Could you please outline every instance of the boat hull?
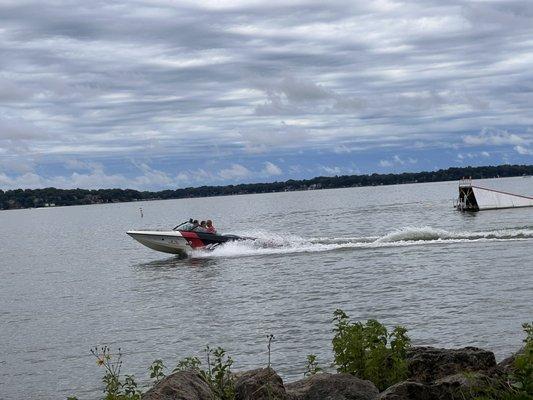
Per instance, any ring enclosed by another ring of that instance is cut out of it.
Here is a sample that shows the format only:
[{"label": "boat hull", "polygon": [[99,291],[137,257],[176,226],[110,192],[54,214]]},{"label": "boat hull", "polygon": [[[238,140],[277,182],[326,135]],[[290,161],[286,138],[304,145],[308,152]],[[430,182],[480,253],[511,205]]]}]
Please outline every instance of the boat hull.
[{"label": "boat hull", "polygon": [[187,239],[183,237],[179,231],[164,232],[154,231],[128,231],[127,234],[137,241],[145,246],[154,250],[166,253],[183,255],[192,249]]},{"label": "boat hull", "polygon": [[178,254],[182,255],[190,253],[194,249],[202,249],[211,250],[224,243],[230,241],[252,239],[231,235],[219,235],[210,233],[173,230],[171,231],[127,231],[126,233],[140,243],[147,247],[157,251],[173,254]]}]

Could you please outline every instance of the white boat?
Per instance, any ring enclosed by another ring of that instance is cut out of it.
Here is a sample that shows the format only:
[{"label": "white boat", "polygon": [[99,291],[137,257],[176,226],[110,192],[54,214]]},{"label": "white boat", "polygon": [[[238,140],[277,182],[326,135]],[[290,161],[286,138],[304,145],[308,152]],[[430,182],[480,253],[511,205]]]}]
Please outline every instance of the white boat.
[{"label": "white boat", "polygon": [[210,233],[203,231],[197,226],[192,226],[189,222],[185,222],[170,230],[133,230],[125,232],[130,236],[142,244],[154,250],[167,253],[185,255],[196,249],[204,249],[211,250],[223,243],[230,241],[250,239],[232,235],[221,235],[214,233]]}]

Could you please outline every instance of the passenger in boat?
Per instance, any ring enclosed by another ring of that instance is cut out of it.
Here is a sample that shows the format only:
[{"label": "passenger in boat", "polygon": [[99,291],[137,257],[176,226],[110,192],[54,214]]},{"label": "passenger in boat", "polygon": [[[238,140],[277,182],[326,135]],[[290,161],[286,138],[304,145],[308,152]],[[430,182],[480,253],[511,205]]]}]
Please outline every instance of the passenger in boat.
[{"label": "passenger in boat", "polygon": [[207,230],[206,221],[201,221],[201,223],[200,224],[196,223],[195,227],[193,229],[194,231],[199,232],[207,232]]},{"label": "passenger in boat", "polygon": [[216,230],[214,226],[213,225],[211,220],[207,220],[206,224],[206,228],[208,233],[216,234]]}]

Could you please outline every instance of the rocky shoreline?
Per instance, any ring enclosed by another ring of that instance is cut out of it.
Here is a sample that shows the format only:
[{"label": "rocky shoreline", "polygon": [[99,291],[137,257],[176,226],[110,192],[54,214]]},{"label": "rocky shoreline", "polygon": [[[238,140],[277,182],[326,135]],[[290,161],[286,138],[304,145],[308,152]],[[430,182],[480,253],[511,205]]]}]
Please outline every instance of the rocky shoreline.
[{"label": "rocky shoreline", "polygon": [[[484,398],[485,399],[498,399],[499,393],[509,384],[508,377],[513,371],[516,354],[497,364],[493,352],[474,347],[467,347],[459,349],[447,349],[428,347],[411,347],[407,353],[408,371],[407,379],[395,384],[380,392],[372,382],[360,379],[353,375],[341,373],[317,373],[295,382],[284,383],[281,377],[271,368],[262,368],[233,374],[235,393],[235,400],[448,400]],[[142,400],[211,400],[216,397],[211,387],[197,370],[192,369],[174,373],[164,378],[142,396]],[[533,398],[526,394],[525,400]]]}]

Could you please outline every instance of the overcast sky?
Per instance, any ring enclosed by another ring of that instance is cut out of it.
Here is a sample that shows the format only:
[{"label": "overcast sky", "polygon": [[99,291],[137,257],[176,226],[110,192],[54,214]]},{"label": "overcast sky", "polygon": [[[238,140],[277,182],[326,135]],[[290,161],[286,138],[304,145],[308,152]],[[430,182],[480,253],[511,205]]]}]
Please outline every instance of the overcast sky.
[{"label": "overcast sky", "polygon": [[23,187],[126,187],[152,189],[262,181],[358,173],[416,171],[457,166],[533,162],[533,1],[380,1],[321,2],[253,1],[48,1],[0,0],[0,189]]}]

